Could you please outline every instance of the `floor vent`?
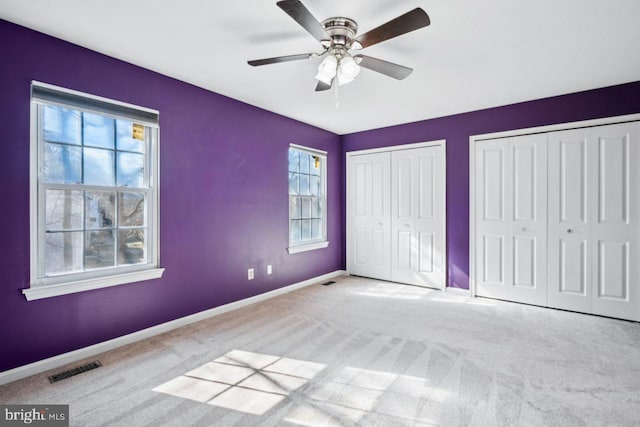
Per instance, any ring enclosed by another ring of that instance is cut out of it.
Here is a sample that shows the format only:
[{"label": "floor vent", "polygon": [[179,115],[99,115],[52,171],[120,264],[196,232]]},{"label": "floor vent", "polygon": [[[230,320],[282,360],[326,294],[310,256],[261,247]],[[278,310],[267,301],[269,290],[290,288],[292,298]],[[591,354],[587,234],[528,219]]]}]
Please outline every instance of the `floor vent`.
[{"label": "floor vent", "polygon": [[323,283],[324,286],[328,286],[337,282],[334,281],[329,281],[325,283]]},{"label": "floor vent", "polygon": [[71,369],[48,377],[50,383],[54,383],[68,378],[102,366],[100,361],[94,361]]}]

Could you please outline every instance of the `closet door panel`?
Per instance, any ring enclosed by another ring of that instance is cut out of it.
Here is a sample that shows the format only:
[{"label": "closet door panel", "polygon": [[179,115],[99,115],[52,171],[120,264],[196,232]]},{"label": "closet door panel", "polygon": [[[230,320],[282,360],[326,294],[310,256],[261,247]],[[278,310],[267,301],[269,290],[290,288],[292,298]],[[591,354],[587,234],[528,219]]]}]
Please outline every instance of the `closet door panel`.
[{"label": "closet door panel", "polygon": [[549,194],[548,275],[548,306],[589,313],[592,311],[591,296],[591,274],[590,262],[593,242],[589,224],[592,220],[589,206],[593,203],[592,196],[594,181],[592,171],[595,164],[595,147],[591,142],[591,129],[577,129],[550,133],[548,146],[549,154],[549,177],[548,190]]},{"label": "closet door panel", "polygon": [[503,299],[510,299],[509,289],[511,286],[507,280],[511,277],[512,263],[510,255],[512,246],[511,223],[507,210],[509,190],[508,149],[508,139],[496,139],[476,142],[475,157],[476,167],[475,171],[476,199],[475,203],[477,223],[476,232],[476,241],[477,295]]},{"label": "closet door panel", "polygon": [[543,134],[535,134],[509,138],[509,161],[511,166],[506,169],[510,172],[507,179],[512,182],[512,192],[507,194],[510,205],[506,212],[510,215],[510,234],[512,241],[511,249],[512,275],[509,279],[511,300],[539,305],[546,305],[546,286],[547,202],[547,136]]},{"label": "closet door panel", "polygon": [[444,216],[444,199],[443,182],[445,178],[443,173],[444,151],[442,145],[422,148],[393,151],[392,156],[392,260],[391,275],[393,281],[436,288],[444,288],[443,254],[444,240],[443,232]]},{"label": "closet door panel", "polygon": [[527,135],[515,137],[481,141],[476,144],[476,214],[478,229],[476,248],[478,254],[476,259],[478,295],[539,305],[546,304],[546,264],[545,260],[546,236],[546,135]]},{"label": "closet door panel", "polygon": [[415,225],[417,241],[419,250],[416,268],[423,285],[440,289],[444,289],[445,285],[444,260],[444,227],[445,205],[444,184],[445,179],[444,172],[444,146],[435,146],[421,149],[416,152],[417,175],[416,180],[418,186],[417,190],[415,208]]},{"label": "closet door panel", "polygon": [[349,195],[347,204],[349,213],[348,222],[349,235],[347,239],[348,269],[351,274],[386,280],[390,280],[390,158],[389,153],[376,153],[372,154],[349,157],[348,164],[347,190]]},{"label": "closet door panel", "polygon": [[594,201],[592,209],[593,223],[593,233],[592,271],[594,283],[592,295],[593,301],[593,313],[633,320],[640,320],[640,227],[640,170],[637,165],[640,158],[640,124],[636,122],[593,128],[593,143],[597,152],[597,160],[593,174],[596,179],[594,187]]}]

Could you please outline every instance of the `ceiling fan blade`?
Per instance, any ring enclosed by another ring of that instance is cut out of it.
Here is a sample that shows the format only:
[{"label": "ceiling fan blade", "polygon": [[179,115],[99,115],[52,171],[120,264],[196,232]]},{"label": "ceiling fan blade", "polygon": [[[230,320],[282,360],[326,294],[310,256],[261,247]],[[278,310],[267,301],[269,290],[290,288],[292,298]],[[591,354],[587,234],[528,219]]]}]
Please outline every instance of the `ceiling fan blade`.
[{"label": "ceiling fan blade", "polygon": [[[373,29],[366,33],[361,35],[355,39],[359,44],[363,48],[382,42],[418,29],[428,26],[430,23],[429,15],[421,8],[416,8],[378,27]],[[358,47],[354,45],[354,49]]]},{"label": "ceiling fan blade", "polygon": [[298,54],[296,55],[292,55],[284,56],[254,60],[248,61],[248,64],[252,66],[258,66],[271,64],[285,62],[300,60],[311,58],[315,54]]},{"label": "ceiling fan blade", "polygon": [[321,81],[318,81],[315,91],[317,92],[322,91],[330,90],[332,86],[334,80],[332,78],[332,84],[327,84]]},{"label": "ceiling fan blade", "polygon": [[363,55],[355,55],[354,57],[360,66],[376,72],[380,73],[398,80],[402,80],[407,77],[412,73],[413,69],[411,68],[375,58]]},{"label": "ceiling fan blade", "polygon": [[283,0],[276,3],[280,8],[299,24],[318,41],[327,40],[331,38],[327,33],[324,28],[302,3],[300,0]]}]

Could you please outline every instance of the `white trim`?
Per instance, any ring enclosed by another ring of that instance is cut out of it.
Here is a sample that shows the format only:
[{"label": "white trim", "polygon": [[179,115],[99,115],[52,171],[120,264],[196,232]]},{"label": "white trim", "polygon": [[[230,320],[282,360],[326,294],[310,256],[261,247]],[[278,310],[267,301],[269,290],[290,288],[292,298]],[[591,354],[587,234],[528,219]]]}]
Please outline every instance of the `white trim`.
[{"label": "white trim", "polygon": [[290,143],[289,146],[296,149],[301,151],[305,151],[311,154],[319,155],[327,157],[327,151],[317,149],[292,143]]},{"label": "white trim", "polygon": [[328,247],[330,241],[322,241],[320,242],[312,243],[293,246],[288,247],[287,250],[289,254],[293,254],[303,252],[324,248]]},{"label": "white trim", "polygon": [[[354,156],[385,152],[389,152],[419,148],[442,146],[443,154],[443,199],[443,226],[442,230],[443,242],[442,249],[443,251],[442,260],[443,282],[440,290],[446,290],[449,279],[448,257],[447,248],[448,246],[447,231],[447,171],[446,167],[447,161],[447,156],[446,139],[439,140],[383,147],[372,149],[359,150],[346,152],[345,174],[346,172],[345,184],[348,180],[349,172],[349,158]],[[347,202],[346,209],[346,242],[347,260],[349,256],[349,231],[351,227],[349,213],[349,205]],[[351,274],[348,270],[349,263],[347,261],[347,273]],[[349,188],[345,188],[346,194]],[[347,193],[347,201],[349,196]]]},{"label": "white trim", "polygon": [[440,145],[444,145],[446,149],[446,139],[436,140],[432,141],[390,146],[382,147],[378,148],[353,151],[346,152],[347,157],[358,155],[370,154],[382,152],[396,151],[401,150],[406,150],[416,148],[420,148]]},{"label": "white trim", "polygon": [[25,365],[0,373],[0,385],[6,384],[36,374],[87,358],[92,357],[107,351],[142,340],[203,320],[256,303],[311,285],[347,274],[342,270],[338,270],[255,296],[200,312],[167,322],[129,334],[93,345]]},{"label": "white trim", "polygon": [[21,290],[28,301],[41,299],[96,289],[160,278],[163,274],[165,268],[153,268],[145,270],[94,278],[89,279],[50,285],[34,286]]},{"label": "white trim", "polygon": [[595,119],[550,125],[485,134],[473,135],[469,137],[469,240],[469,295],[474,298],[477,294],[475,255],[474,251],[475,245],[475,222],[476,224],[475,211],[475,142],[489,139],[504,138],[531,134],[552,132],[587,127],[599,126],[620,123],[636,121],[640,121],[640,113]]},{"label": "white trim", "polygon": [[447,196],[447,153],[446,140],[440,140],[442,144],[443,156],[442,174],[444,179],[442,184],[443,200],[442,213],[443,217],[442,242],[442,270],[443,278],[442,289],[446,291],[449,281],[448,249],[447,222],[447,215],[448,211],[447,204],[448,197]]},{"label": "white trim", "polygon": [[34,125],[35,121],[38,120],[38,105],[30,101],[30,175],[30,186],[30,199],[29,203],[30,223],[30,278],[40,277],[38,269],[38,259],[42,259],[39,254],[38,235],[38,223],[39,219],[38,210],[38,185],[39,165],[38,167],[39,152],[40,148],[38,142],[38,137],[37,133],[40,127],[39,125]]},{"label": "white trim", "polygon": [[504,138],[529,134],[541,133],[545,133],[586,127],[590,127],[606,125],[617,123],[631,122],[640,120],[640,113],[634,114],[595,119],[542,126],[505,131],[493,133],[474,135],[470,136],[470,141],[472,137],[475,141],[489,139]]},{"label": "white trim", "polygon": [[112,104],[124,107],[141,110],[150,113],[154,114],[159,115],[159,111],[154,109],[120,101],[115,100],[75,90],[38,81],[32,79],[31,85],[53,90],[61,92],[64,92],[81,97],[94,100]]}]

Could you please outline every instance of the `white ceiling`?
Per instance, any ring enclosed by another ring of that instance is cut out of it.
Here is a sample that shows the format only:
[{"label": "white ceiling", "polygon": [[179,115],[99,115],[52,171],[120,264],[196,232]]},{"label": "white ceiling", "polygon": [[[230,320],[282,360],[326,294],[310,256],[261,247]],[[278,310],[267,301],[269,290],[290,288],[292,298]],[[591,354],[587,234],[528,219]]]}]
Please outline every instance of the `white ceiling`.
[{"label": "white ceiling", "polygon": [[339,87],[340,106],[336,108],[331,91],[316,93],[314,77],[319,58],[250,68],[246,60],[302,53],[318,52],[320,44],[271,1],[259,0],[228,1],[190,0],[177,1],[135,0],[88,1],[84,0],[0,0],[0,18],[11,21],[265,109],[341,134],[382,127],[622,83],[640,80],[640,0],[416,0],[408,1],[374,0],[302,0],[318,21],[338,15],[354,19],[363,33],[416,7],[422,7],[431,17],[431,26],[365,49],[361,53],[414,68],[414,73],[402,82],[364,69],[354,83]]}]

